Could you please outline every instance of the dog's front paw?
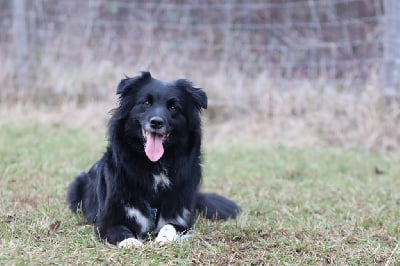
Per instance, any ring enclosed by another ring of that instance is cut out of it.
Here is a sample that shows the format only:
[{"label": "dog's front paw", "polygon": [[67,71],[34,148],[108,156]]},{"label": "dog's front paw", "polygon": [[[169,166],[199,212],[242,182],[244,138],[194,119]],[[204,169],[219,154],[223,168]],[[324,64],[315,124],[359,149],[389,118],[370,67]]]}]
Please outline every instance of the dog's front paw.
[{"label": "dog's front paw", "polygon": [[155,240],[155,242],[162,246],[174,241],[177,240],[178,237],[176,229],[171,225],[167,224],[168,225],[164,225],[159,232]]},{"label": "dog's front paw", "polygon": [[135,238],[128,238],[118,243],[118,247],[121,248],[126,248],[139,247],[143,246],[143,243],[139,240]]}]

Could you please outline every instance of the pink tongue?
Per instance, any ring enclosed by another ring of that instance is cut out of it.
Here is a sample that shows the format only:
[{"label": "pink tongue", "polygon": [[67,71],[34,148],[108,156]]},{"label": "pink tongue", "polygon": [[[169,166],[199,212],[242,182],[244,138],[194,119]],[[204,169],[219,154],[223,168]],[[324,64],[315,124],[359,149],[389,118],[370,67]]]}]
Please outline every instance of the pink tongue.
[{"label": "pink tongue", "polygon": [[145,152],[148,158],[153,162],[155,162],[159,160],[162,156],[164,152],[162,141],[162,136],[153,133],[153,134],[149,132],[145,132],[146,136],[146,139]]}]

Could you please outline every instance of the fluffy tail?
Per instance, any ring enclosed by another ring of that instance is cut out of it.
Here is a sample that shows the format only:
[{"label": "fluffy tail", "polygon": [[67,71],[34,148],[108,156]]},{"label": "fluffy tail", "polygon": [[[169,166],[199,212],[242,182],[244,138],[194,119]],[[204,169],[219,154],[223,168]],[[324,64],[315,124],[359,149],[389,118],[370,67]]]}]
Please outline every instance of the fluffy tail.
[{"label": "fluffy tail", "polygon": [[236,203],[219,195],[212,193],[198,193],[196,198],[196,202],[195,209],[204,216],[208,219],[222,219],[224,220],[230,218],[236,218],[241,209]]},{"label": "fluffy tail", "polygon": [[80,209],[82,208],[82,202],[84,190],[85,185],[87,181],[87,174],[85,173],[81,173],[81,174],[77,176],[73,182],[69,185],[67,196],[67,200],[69,207],[72,212],[76,212]]}]

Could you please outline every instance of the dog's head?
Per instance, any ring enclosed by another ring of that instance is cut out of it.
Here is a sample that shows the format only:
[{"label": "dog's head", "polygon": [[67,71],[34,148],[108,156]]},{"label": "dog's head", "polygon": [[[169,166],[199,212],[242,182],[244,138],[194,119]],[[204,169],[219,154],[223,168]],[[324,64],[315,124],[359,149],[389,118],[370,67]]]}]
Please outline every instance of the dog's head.
[{"label": "dog's head", "polygon": [[150,72],[143,72],[140,76],[134,77],[128,77],[120,81],[117,89],[117,93],[120,97],[120,105],[116,110],[112,118],[114,127],[109,129],[112,131],[117,127],[122,128],[122,137],[128,142],[141,143],[143,145],[146,156],[153,162],[157,161],[164,155],[164,149],[176,145],[184,144],[192,134],[200,131],[200,122],[199,113],[202,108],[207,108],[207,97],[204,91],[198,88],[193,87],[189,81],[182,79],[168,83],[152,78]]}]

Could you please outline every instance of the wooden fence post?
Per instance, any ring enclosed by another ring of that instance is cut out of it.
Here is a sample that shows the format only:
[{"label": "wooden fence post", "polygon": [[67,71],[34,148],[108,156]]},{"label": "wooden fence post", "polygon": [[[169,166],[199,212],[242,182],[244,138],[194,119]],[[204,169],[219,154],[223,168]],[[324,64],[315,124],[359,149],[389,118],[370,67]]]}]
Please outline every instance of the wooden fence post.
[{"label": "wooden fence post", "polygon": [[400,16],[399,18],[400,10],[400,0],[384,0],[384,11],[385,15],[384,20],[384,35],[383,42],[384,64],[382,77],[383,81],[384,91],[384,95],[388,97],[396,97],[400,96]]}]

